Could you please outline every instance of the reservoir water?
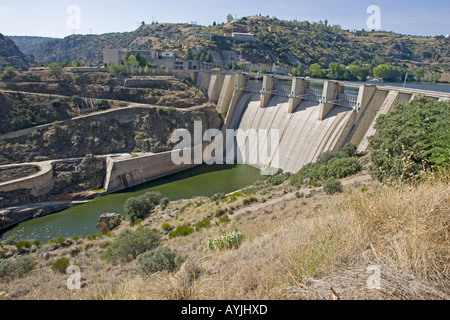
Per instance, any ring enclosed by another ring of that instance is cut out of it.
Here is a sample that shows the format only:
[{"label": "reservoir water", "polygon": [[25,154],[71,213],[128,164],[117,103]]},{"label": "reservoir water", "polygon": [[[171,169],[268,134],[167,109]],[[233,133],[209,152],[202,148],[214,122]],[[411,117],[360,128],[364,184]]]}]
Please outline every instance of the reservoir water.
[{"label": "reservoir water", "polygon": [[185,198],[191,198],[197,196],[211,196],[217,193],[229,193],[249,185],[261,179],[260,170],[246,165],[203,165],[123,191],[94,199],[88,203],[76,206],[55,214],[21,223],[16,227],[4,233],[1,238],[6,239],[11,236],[16,236],[16,240],[25,239],[47,241],[54,238],[65,237],[83,236],[100,232],[95,227],[101,214],[106,213],[118,213],[123,214],[123,204],[129,197],[135,197],[150,191],[160,191],[163,196],[168,198],[172,201]]}]

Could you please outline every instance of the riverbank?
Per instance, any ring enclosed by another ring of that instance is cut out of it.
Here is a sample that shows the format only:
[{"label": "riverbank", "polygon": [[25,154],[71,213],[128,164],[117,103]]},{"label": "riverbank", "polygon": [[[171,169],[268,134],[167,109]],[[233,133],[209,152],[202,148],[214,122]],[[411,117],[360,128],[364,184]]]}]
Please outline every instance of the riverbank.
[{"label": "riverbank", "polygon": [[200,196],[210,197],[217,193],[230,193],[252,184],[262,178],[258,169],[243,165],[204,165],[149,182],[126,190],[95,198],[84,204],[78,205],[54,214],[41,218],[25,221],[14,228],[3,233],[1,237],[5,239],[12,236],[18,239],[38,239],[44,242],[54,238],[65,237],[84,236],[99,232],[95,227],[101,214],[109,212],[113,213],[124,214],[123,205],[128,198],[136,197],[150,191],[158,191],[171,200],[188,199]]},{"label": "riverbank", "polygon": [[79,204],[87,203],[89,201],[85,200],[86,201],[59,201],[38,203],[32,204],[28,204],[6,208],[0,210],[0,232],[5,231],[18,224],[25,221],[42,217],[55,213],[59,212]]}]

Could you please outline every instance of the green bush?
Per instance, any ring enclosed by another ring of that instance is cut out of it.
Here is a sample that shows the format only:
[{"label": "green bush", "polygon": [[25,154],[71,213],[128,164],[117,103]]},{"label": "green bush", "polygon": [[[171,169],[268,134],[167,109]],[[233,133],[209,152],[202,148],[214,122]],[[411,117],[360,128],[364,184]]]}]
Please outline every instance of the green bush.
[{"label": "green bush", "polygon": [[357,157],[359,157],[356,146],[348,144],[340,151],[330,151],[325,153],[318,157],[318,159],[315,163],[311,163],[302,168],[299,172],[291,176],[290,185],[301,186],[304,184],[305,180],[309,181],[309,185],[320,185],[320,183],[330,178],[343,178],[355,174],[360,171],[362,168]]},{"label": "green bush", "polygon": [[149,192],[141,196],[130,198],[126,201],[123,207],[128,219],[132,222],[133,224],[135,220],[144,218],[148,214],[153,210],[155,206],[159,204],[162,198],[161,192]]},{"label": "green bush", "polygon": [[86,236],[86,240],[91,241],[95,240],[102,237],[102,234],[98,233],[96,234],[91,234]]},{"label": "green bush", "polygon": [[276,185],[280,185],[289,179],[291,175],[289,172],[284,173],[283,170],[280,169],[278,173],[274,175],[270,176],[267,177],[267,181],[273,185],[278,186]]},{"label": "green bush", "polygon": [[360,171],[362,168],[357,158],[344,158],[340,159],[334,159],[329,162],[327,168],[327,176],[337,178],[344,178],[351,175],[355,174]]},{"label": "green bush", "polygon": [[162,225],[162,229],[165,231],[167,231],[173,228],[171,226],[169,223],[165,223]]},{"label": "green bush", "polygon": [[52,269],[54,272],[65,273],[70,264],[70,260],[68,258],[64,257],[62,257],[54,262],[52,266]]},{"label": "green bush", "polygon": [[199,230],[201,229],[210,227],[211,223],[209,219],[205,219],[201,221],[196,224],[195,230]]},{"label": "green bush", "polygon": [[34,268],[37,263],[34,259],[28,256],[20,256],[17,260],[13,261],[7,260],[0,260],[0,278],[5,279],[13,279],[17,277],[21,277],[30,272]]},{"label": "green bush", "polygon": [[164,210],[165,210],[170,202],[171,201],[167,198],[162,198],[160,202],[161,209]]},{"label": "green bush", "polygon": [[343,189],[343,187],[341,181],[340,181],[335,178],[330,178],[325,182],[323,187],[325,192],[330,195],[338,193],[342,193]]},{"label": "green bush", "polygon": [[377,135],[370,138],[372,164],[370,170],[372,176],[383,182],[392,181],[412,181],[419,177],[423,171],[431,171],[435,169],[443,169],[449,166],[450,160],[450,111],[449,102],[438,102],[431,98],[419,97],[409,103],[397,105],[389,114],[380,116],[376,123]]},{"label": "green bush", "polygon": [[117,237],[106,250],[103,257],[111,264],[117,264],[120,260],[130,261],[134,259],[139,255],[143,253],[154,249],[159,246],[161,240],[159,234],[153,230],[143,229],[139,229],[135,231],[126,230],[121,233]]},{"label": "green bush", "polygon": [[60,100],[58,99],[52,99],[50,102],[50,104],[54,107],[60,107],[62,104]]},{"label": "green bush", "polygon": [[227,215],[223,215],[225,216],[221,216],[219,219],[219,223],[225,223],[230,221],[229,216]]},{"label": "green bush", "polygon": [[41,247],[42,246],[42,242],[39,240],[35,240],[33,241],[33,245],[35,245],[37,247]]},{"label": "green bush", "polygon": [[31,242],[27,240],[22,240],[24,241],[20,241],[15,244],[16,247],[20,250],[24,248],[29,249],[32,247],[32,243]]},{"label": "green bush", "polygon": [[169,238],[174,238],[178,237],[187,236],[193,233],[194,231],[195,230],[191,227],[187,225],[181,225],[183,226],[179,226],[176,230],[170,232],[169,234]]},{"label": "green bush", "polygon": [[9,80],[15,77],[16,75],[15,68],[11,66],[9,66],[5,68],[0,78],[2,79],[0,80]]},{"label": "green bush", "polygon": [[166,271],[173,272],[177,271],[187,258],[181,255],[167,247],[159,247],[157,249],[143,253],[137,257],[137,270],[143,275],[149,275],[158,272]]}]

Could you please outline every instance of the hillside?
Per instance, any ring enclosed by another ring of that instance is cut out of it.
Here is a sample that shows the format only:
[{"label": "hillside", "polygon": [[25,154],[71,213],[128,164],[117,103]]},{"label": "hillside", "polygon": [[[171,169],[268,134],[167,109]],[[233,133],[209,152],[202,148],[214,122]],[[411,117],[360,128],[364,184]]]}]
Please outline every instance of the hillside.
[{"label": "hillside", "polygon": [[4,68],[8,66],[12,66],[18,69],[27,69],[32,61],[32,59],[24,55],[24,54],[12,40],[0,33],[0,68]]},{"label": "hillside", "polygon": [[55,39],[53,38],[44,37],[24,36],[8,36],[9,38],[15,42],[15,43],[24,54],[29,55],[34,55],[36,51],[42,43],[46,42],[47,41]]},{"label": "hillside", "polygon": [[[442,37],[422,37],[383,32],[346,31],[336,27],[327,27],[306,22],[295,22],[259,17],[249,17],[234,21],[228,24],[207,27],[183,24],[155,24],[142,26],[133,32],[83,36],[75,35],[59,40],[53,40],[42,44],[36,52],[36,59],[43,63],[77,60],[86,63],[102,63],[102,49],[106,47],[165,50],[176,51],[180,57],[184,57],[188,48],[198,49],[193,53],[199,55],[198,48],[202,46],[212,54],[214,62],[225,64],[230,61],[249,61],[259,63],[273,63],[290,66],[299,64],[310,65],[317,62],[326,68],[330,62],[339,62],[347,65],[358,60],[368,63],[382,59],[386,62],[400,63],[407,65],[448,64],[450,60],[450,40]],[[232,32],[255,33],[255,43],[239,42],[224,38],[223,34]],[[194,37],[199,33],[211,33],[212,37],[200,38]]]}]

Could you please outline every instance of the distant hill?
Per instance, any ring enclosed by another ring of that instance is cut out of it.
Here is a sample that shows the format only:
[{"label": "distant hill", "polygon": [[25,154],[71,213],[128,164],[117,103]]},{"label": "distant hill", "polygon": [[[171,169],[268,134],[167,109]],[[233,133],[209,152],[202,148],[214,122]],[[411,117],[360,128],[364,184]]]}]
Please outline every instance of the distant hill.
[{"label": "distant hill", "polygon": [[54,38],[43,37],[25,36],[7,36],[12,40],[13,40],[23,53],[27,55],[34,55],[39,46],[43,43],[50,40],[53,40]]},{"label": "distant hill", "polygon": [[[387,62],[418,64],[450,64],[450,40],[443,37],[422,37],[396,34],[391,32],[342,31],[338,26],[330,27],[306,22],[296,22],[260,17],[249,17],[237,20],[230,23],[207,27],[184,24],[155,24],[142,26],[135,31],[126,33],[115,33],[100,35],[73,35],[64,39],[47,41],[38,48],[35,55],[37,61],[45,63],[77,60],[84,63],[102,63],[102,49],[106,47],[115,48],[158,49],[176,51],[182,58],[186,53],[187,48],[202,47],[211,52],[214,62],[225,64],[229,61],[238,59],[259,63],[276,63],[280,65],[292,66],[301,63],[307,66],[317,62],[326,68],[330,62],[339,62],[347,65],[356,60],[367,62],[382,59]],[[255,34],[255,42],[238,42],[222,36],[230,32],[251,33]],[[194,37],[200,33],[212,33],[211,37]]]},{"label": "distant hill", "polygon": [[8,66],[12,66],[18,69],[28,69],[33,60],[32,58],[25,55],[14,42],[10,38],[6,37],[2,34],[0,34],[0,68],[4,68]]}]

